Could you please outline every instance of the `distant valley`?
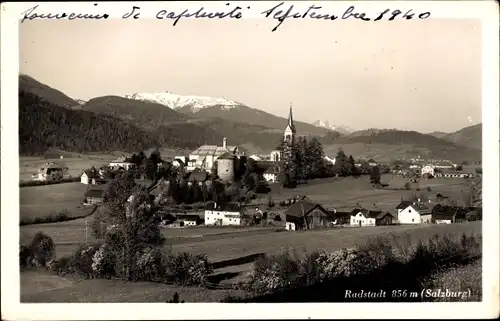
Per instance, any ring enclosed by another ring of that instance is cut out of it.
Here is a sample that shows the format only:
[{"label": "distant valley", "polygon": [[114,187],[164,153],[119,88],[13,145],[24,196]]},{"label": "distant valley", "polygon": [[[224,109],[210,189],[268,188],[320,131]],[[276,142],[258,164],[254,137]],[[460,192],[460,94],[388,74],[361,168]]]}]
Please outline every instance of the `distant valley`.
[{"label": "distant valley", "polygon": [[[154,94],[132,94],[124,97],[114,96],[95,97],[87,101],[73,99],[61,92],[26,75],[19,75],[20,154],[25,155],[42,155],[47,149],[56,148],[71,152],[104,152],[121,150],[127,152],[157,147],[193,149],[203,144],[220,144],[223,137],[227,137],[229,143],[244,146],[248,153],[267,153],[276,147],[288,120],[229,99],[194,96],[181,96],[166,92]],[[354,158],[369,157],[384,159],[420,156],[457,160],[475,160],[481,158],[481,124],[465,128],[453,133],[440,133],[424,134],[413,131],[405,131],[394,129],[369,129],[355,131],[347,126],[332,125],[325,121],[318,121],[311,124],[295,119],[298,135],[318,137],[324,146],[325,152],[331,155],[339,148],[355,151]]]}]

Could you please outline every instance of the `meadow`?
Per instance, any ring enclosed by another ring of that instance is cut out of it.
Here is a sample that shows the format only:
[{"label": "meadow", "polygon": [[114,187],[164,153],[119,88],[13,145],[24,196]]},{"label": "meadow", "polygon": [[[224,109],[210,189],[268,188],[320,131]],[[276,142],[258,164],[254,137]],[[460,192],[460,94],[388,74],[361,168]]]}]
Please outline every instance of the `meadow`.
[{"label": "meadow", "polygon": [[[311,201],[320,203],[324,207],[329,210],[334,208],[340,211],[352,211],[357,205],[368,209],[376,209],[385,210],[394,213],[396,206],[400,203],[402,198],[409,200],[414,196],[422,198],[422,200],[428,201],[429,196],[434,203],[438,193],[449,197],[456,200],[460,203],[469,190],[470,181],[463,179],[449,179],[443,178],[426,180],[422,179],[419,184],[411,184],[411,191],[404,188],[405,180],[396,175],[390,174],[386,174],[381,177],[382,184],[388,184],[386,188],[377,189],[373,188],[369,182],[369,176],[338,178],[337,177],[331,178],[313,180],[294,189],[284,189],[276,184],[272,185],[271,197],[276,202],[298,196],[306,195]],[[260,202],[267,205],[267,197],[265,202]],[[429,206],[435,206],[431,202]]]},{"label": "meadow", "polygon": [[79,217],[92,212],[92,207],[83,205],[84,194],[89,186],[78,182],[76,183],[69,183],[49,185],[39,186],[23,187],[19,189],[20,195],[20,220],[26,220],[51,216],[58,214],[63,213],[70,217]]},{"label": "meadow", "polygon": [[[162,231],[166,239],[165,250],[171,250],[175,252],[206,253],[210,261],[217,264],[214,274],[222,285],[229,285],[245,280],[254,260],[260,255],[277,253],[290,248],[299,254],[316,250],[333,250],[352,247],[368,241],[373,237],[388,236],[395,242],[411,243],[421,240],[425,241],[433,234],[481,233],[481,221],[460,224],[444,225],[353,227],[332,228],[319,230],[287,232],[274,226],[264,227],[227,227],[223,228],[199,227],[178,229],[165,227]],[[328,209],[351,210],[357,205],[388,210],[394,213],[396,206],[402,198],[425,193],[433,199],[437,193],[459,199],[467,188],[468,181],[461,179],[436,179],[420,182],[421,192],[390,185],[384,189],[375,189],[369,184],[367,176],[356,178],[334,178],[314,180],[295,189],[287,190],[274,186],[270,196],[276,201],[299,195],[307,195],[310,200],[319,202]],[[22,298],[31,302],[50,300],[61,302],[100,302],[136,302],[144,302],[137,293],[148,289],[147,302],[158,302],[170,299],[172,290],[178,288],[165,285],[144,283],[131,284],[115,281],[91,280],[76,280],[41,274],[39,283],[32,271],[22,273]],[[21,188],[21,215],[28,216],[52,213],[64,207],[72,214],[80,205],[87,186],[80,183],[68,183],[45,186]],[[90,224],[92,217],[88,217],[65,222],[20,226],[20,244],[28,243],[37,231],[42,231],[53,239],[56,244],[56,257],[69,255],[81,244],[96,242],[91,233]],[[213,292],[199,294],[204,290],[187,288],[178,290],[192,301],[212,301],[228,293],[221,290],[206,290]],[[279,214],[285,210],[281,207],[275,207],[267,212]],[[392,175],[384,175],[382,179],[385,184],[394,179]],[[49,288],[52,299],[44,299],[42,293],[46,293]],[[267,195],[259,201],[262,206],[267,206]],[[426,190],[427,186],[431,187],[431,193]],[[94,298],[88,293],[96,293]],[[89,225],[86,230],[86,219]],[[68,292],[73,293],[66,298]]]}]

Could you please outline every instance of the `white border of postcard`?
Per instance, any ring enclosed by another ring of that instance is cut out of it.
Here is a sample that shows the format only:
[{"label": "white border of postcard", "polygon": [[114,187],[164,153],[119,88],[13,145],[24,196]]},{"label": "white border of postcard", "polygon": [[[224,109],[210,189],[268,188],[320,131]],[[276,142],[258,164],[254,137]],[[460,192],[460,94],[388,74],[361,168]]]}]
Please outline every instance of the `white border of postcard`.
[{"label": "white border of postcard", "polygon": [[[313,3],[322,6],[326,12],[342,12],[353,4],[359,12],[374,15],[386,8],[411,9],[417,12],[431,12],[431,19],[478,19],[482,20],[483,70],[482,80],[483,106],[483,193],[484,220],[483,229],[483,303],[359,303],[355,304],[343,303],[265,304],[248,304],[192,303],[176,304],[155,303],[137,304],[128,303],[118,304],[20,304],[20,281],[17,246],[19,238],[18,218],[19,208],[18,135],[17,100],[19,65],[19,20],[22,13],[37,3],[3,3],[1,9],[1,107],[1,172],[2,208],[1,229],[1,254],[2,320],[30,320],[151,319],[216,319],[329,318],[485,318],[498,316],[499,306],[499,100],[499,10],[497,1],[486,1],[376,1],[370,2],[354,1],[350,2],[338,1],[292,1],[296,7],[308,7]],[[186,8],[196,9],[201,6],[216,11],[231,1],[217,2],[83,2],[39,3],[44,12],[73,12],[77,11],[94,13],[93,4],[98,3],[98,8],[110,14],[112,18],[119,17],[128,12],[133,4],[141,6],[140,19],[154,19],[158,11],[167,8],[176,11]],[[245,8],[244,19],[264,19],[259,13],[273,6],[272,1],[252,2],[238,2],[239,6]],[[293,19],[289,19],[279,28],[286,28],[286,24],[294,23]],[[173,28],[171,22],[165,22],[165,28]],[[174,28],[183,28],[181,22]]]}]

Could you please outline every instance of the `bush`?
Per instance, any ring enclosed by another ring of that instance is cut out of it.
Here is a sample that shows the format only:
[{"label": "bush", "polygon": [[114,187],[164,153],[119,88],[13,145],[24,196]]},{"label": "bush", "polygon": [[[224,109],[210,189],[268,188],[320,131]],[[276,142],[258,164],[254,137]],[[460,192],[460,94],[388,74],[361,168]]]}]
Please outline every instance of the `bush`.
[{"label": "bush", "polygon": [[210,275],[213,271],[211,264],[209,262],[206,254],[193,255],[189,253],[169,253],[166,257],[165,263],[166,273],[165,271],[167,281],[176,283],[182,285],[201,285],[206,283],[208,275]]},{"label": "bush", "polygon": [[285,252],[277,255],[266,255],[258,259],[254,264],[254,270],[250,277],[249,285],[249,289],[259,294],[272,293],[276,291],[295,287],[299,285],[301,276],[300,274],[301,268],[300,262],[292,256],[290,252]]},{"label": "bush", "polygon": [[404,187],[406,190],[410,190],[411,188],[411,184],[408,182],[407,181],[404,185]]},{"label": "bush", "polygon": [[47,264],[55,258],[55,246],[53,240],[48,236],[41,232],[37,232],[34,236],[28,249],[31,251],[32,261],[33,266],[47,266]]},{"label": "bush", "polygon": [[20,245],[19,257],[20,263],[20,267],[23,268],[29,267],[31,264],[31,258],[33,255],[31,250],[28,246],[22,245]]},{"label": "bush", "polygon": [[405,249],[382,238],[370,240],[364,245],[354,248],[328,252],[324,251],[309,253],[302,259],[297,259],[287,252],[281,254],[264,256],[255,262],[248,286],[255,294],[267,294],[298,287],[311,285],[323,282],[363,275],[375,275],[394,264],[407,267],[411,277],[418,278],[444,266],[456,263],[462,264],[481,255],[481,240],[474,236],[468,236],[464,234],[461,238],[435,235],[426,243],[420,243]]},{"label": "bush", "polygon": [[136,268],[137,270],[136,277],[138,280],[158,282],[161,282],[165,280],[166,267],[165,266],[165,258],[162,254],[161,251],[156,248],[154,249],[147,249],[140,254],[136,262]]}]

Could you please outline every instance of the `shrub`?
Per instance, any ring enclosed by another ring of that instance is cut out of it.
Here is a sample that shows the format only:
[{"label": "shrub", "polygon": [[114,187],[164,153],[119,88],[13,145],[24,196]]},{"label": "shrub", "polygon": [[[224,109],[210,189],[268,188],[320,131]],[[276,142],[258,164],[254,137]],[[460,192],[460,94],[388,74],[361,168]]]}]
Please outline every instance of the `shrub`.
[{"label": "shrub", "polygon": [[33,255],[31,250],[28,246],[22,245],[20,245],[19,255],[20,265],[21,268],[29,267],[31,264],[31,260],[30,262],[32,255]]},{"label": "shrub", "polygon": [[253,272],[250,276],[249,289],[259,294],[272,293],[279,290],[296,287],[300,282],[301,274],[300,276],[301,266],[299,261],[293,257],[290,252],[285,252],[277,255],[267,255],[260,258],[254,263],[254,268]]},{"label": "shrub", "polygon": [[415,246],[409,246],[405,249],[401,245],[392,243],[385,239],[381,238],[370,240],[365,244],[356,248],[344,249],[332,252],[321,251],[308,254],[302,259],[297,259],[291,256],[288,251],[281,254],[265,256],[256,261],[247,287],[257,294],[267,294],[291,288],[316,284],[322,282],[362,275],[373,275],[380,272],[394,264],[403,265],[408,268],[410,277],[419,278],[439,268],[454,263],[464,263],[481,255],[481,242],[477,237],[464,235],[460,238],[434,235],[427,243],[420,243]]},{"label": "shrub", "polygon": [[96,246],[82,246],[76,250],[70,258],[67,271],[63,271],[63,273],[73,273],[77,274],[86,278],[94,278],[97,276],[92,267],[94,254],[100,249]]},{"label": "shrub", "polygon": [[411,184],[408,182],[407,181],[404,185],[404,187],[406,190],[410,190],[411,188]]},{"label": "shrub", "polygon": [[208,276],[212,273],[213,269],[209,262],[206,254],[193,255],[189,253],[169,253],[166,257],[166,273],[166,280],[182,285],[198,285],[205,284]]},{"label": "shrub", "polygon": [[136,262],[136,277],[138,280],[159,282],[164,280],[166,271],[165,266],[165,258],[159,250],[156,248],[154,249],[147,249],[141,253],[139,255]]},{"label": "shrub", "polygon": [[53,240],[48,236],[41,232],[37,232],[34,236],[29,247],[31,252],[32,260],[32,264],[35,266],[47,266],[47,263],[54,259],[55,255],[55,248]]}]

